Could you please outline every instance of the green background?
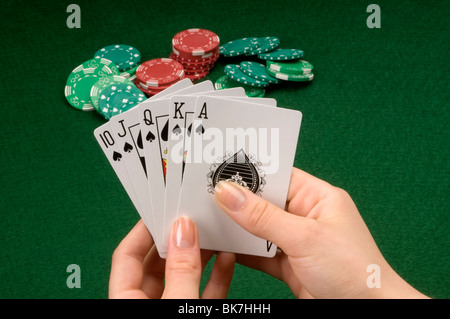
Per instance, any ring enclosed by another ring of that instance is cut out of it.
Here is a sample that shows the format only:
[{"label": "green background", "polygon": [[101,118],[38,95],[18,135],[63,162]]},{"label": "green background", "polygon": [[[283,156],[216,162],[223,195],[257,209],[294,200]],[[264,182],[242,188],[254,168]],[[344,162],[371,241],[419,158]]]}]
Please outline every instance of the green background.
[{"label": "green background", "polygon": [[[449,165],[449,5],[448,1],[376,1],[381,8],[381,29],[368,29],[366,7],[374,1],[213,1],[77,1],[81,8],[81,29],[69,29],[66,25],[68,1],[3,1],[1,5],[1,42],[0,59],[3,69],[0,113],[1,131],[0,272],[0,298],[106,298],[111,256],[115,247],[138,220],[138,215],[93,136],[94,129],[105,122],[97,113],[77,111],[68,104],[63,94],[66,79],[73,68],[92,57],[100,47],[124,42],[139,48],[143,60],[169,56],[171,49],[171,39],[179,31],[190,28],[206,28],[218,34],[223,43],[238,38],[252,36],[278,36],[284,48],[299,48],[305,50],[305,58],[315,66],[315,79],[311,84],[289,83],[269,86],[266,96],[277,99],[279,106],[300,110],[303,118],[295,166],[348,191],[354,200],[386,259],[401,276],[425,294],[438,298],[450,298]],[[283,284],[265,274],[237,265],[229,294],[230,298],[293,298],[292,292]],[[81,269],[81,289],[68,289],[66,266],[77,263]],[[207,79],[214,81],[223,74],[223,66],[246,58],[227,59],[221,58]]]}]

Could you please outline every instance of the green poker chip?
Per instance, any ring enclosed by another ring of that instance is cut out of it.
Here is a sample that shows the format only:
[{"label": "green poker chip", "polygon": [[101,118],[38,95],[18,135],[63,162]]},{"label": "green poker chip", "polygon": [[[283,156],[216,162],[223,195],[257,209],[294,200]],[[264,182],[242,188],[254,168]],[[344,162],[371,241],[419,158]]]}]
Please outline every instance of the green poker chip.
[{"label": "green poker chip", "polygon": [[279,46],[280,42],[279,38],[271,36],[267,36],[269,37],[263,37],[257,38],[257,42],[261,43],[260,44],[259,47],[254,48],[245,54],[249,56],[268,52],[273,50]]},{"label": "green poker chip", "polygon": [[243,84],[233,80],[229,77],[227,75],[223,75],[218,79],[217,80],[214,85],[216,90],[220,90],[232,88],[236,87],[240,87],[244,88],[245,92],[245,94],[249,97],[260,97],[264,96],[265,90],[262,88],[254,87]]},{"label": "green poker chip", "polygon": [[277,72],[274,71],[268,68],[267,69],[267,73],[278,79],[280,79],[286,81],[304,82],[311,81],[314,79],[314,73],[304,74],[300,74],[296,75],[292,74]]},{"label": "green poker chip", "polygon": [[120,76],[116,75],[111,75],[98,79],[92,86],[91,84],[90,93],[90,97],[92,106],[96,111],[100,112],[99,107],[99,100],[103,90],[109,86],[115,84],[119,84],[123,83],[135,85],[130,80]]},{"label": "green poker chip", "polygon": [[265,53],[258,54],[258,58],[265,60],[276,61],[291,60],[298,59],[302,58],[304,54],[303,50],[297,49],[287,49],[279,48],[272,51]]},{"label": "green poker chip", "polygon": [[243,55],[259,47],[260,43],[258,42],[258,38],[254,37],[249,37],[247,38],[243,38],[234,40],[224,44],[219,48],[219,53],[226,57],[231,57],[236,56]]},{"label": "green poker chip", "polygon": [[118,67],[119,71],[122,72],[135,66],[140,62],[141,55],[139,51],[135,48],[131,46],[124,44],[117,44],[115,45],[110,45],[103,48],[99,50],[94,54],[94,58],[104,58],[110,60],[115,63]]},{"label": "green poker chip", "polygon": [[110,61],[105,59],[91,59],[76,67],[70,74],[66,82],[65,91],[65,96],[70,105],[77,109],[85,111],[90,111],[94,109],[91,99],[90,94],[91,89],[94,84],[101,79],[118,73],[117,66]]},{"label": "green poker chip", "polygon": [[124,83],[117,84],[113,84],[109,86],[104,89],[99,100],[99,109],[100,113],[107,119],[124,112],[132,108],[137,105],[146,100],[145,94],[137,88],[134,84]]},{"label": "green poker chip", "polygon": [[256,87],[267,87],[269,84],[269,82],[258,80],[249,76],[242,72],[239,65],[233,64],[229,64],[225,66],[225,73],[232,79],[243,84]]},{"label": "green poker chip", "polygon": [[275,84],[279,82],[279,80],[273,77],[266,72],[266,66],[256,62],[247,61],[243,61],[239,65],[242,72],[247,75],[255,79],[266,82]]},{"label": "green poker chip", "polygon": [[120,73],[119,75],[125,78],[130,78],[134,76],[135,76],[137,68],[138,68],[140,64],[136,64],[134,67],[127,69],[121,72]]},{"label": "green poker chip", "polygon": [[120,73],[116,64],[110,60],[103,58],[93,58],[81,64],[79,67],[88,68],[101,68],[102,72],[106,75],[117,75]]},{"label": "green poker chip", "polygon": [[267,68],[268,68],[274,72],[278,72],[297,75],[303,74],[304,75],[311,73],[314,67],[312,64],[304,60],[299,59],[295,60],[282,62],[267,61]]}]

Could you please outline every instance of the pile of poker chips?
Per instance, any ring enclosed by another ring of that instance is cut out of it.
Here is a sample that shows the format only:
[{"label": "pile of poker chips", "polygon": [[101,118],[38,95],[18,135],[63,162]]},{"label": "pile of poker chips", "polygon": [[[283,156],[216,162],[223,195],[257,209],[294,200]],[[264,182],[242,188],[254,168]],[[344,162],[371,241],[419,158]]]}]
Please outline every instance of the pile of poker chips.
[{"label": "pile of poker chips", "polygon": [[[266,65],[257,62],[249,61],[244,61],[239,64],[232,64],[226,65],[224,70],[226,75],[219,78],[215,84],[216,89],[225,88],[236,86],[243,86],[248,96],[252,96],[253,92],[248,87],[258,88],[259,92],[256,96],[264,96],[264,88],[270,85],[279,83],[279,80],[288,81],[304,82],[313,80],[314,76],[312,72],[313,66],[309,62],[300,59],[304,56],[304,50],[279,48],[280,40],[276,37],[249,37],[231,41],[220,46],[219,52],[225,57],[248,56],[256,56],[260,59],[266,61]],[[239,84],[233,83],[237,81]]]},{"label": "pile of poker chips", "polygon": [[93,59],[88,60],[75,68],[70,74],[66,82],[65,91],[66,98],[70,105],[79,110],[88,111],[96,110],[100,114],[106,119],[110,119],[114,115],[119,114],[133,107],[146,99],[146,96],[138,89],[132,81],[136,75],[134,75],[139,65],[141,55],[137,49],[128,45],[118,44],[104,47],[96,52]]},{"label": "pile of poker chips", "polygon": [[173,59],[182,64],[185,70],[185,76],[193,81],[197,81],[206,77],[214,66],[219,57],[220,38],[214,32],[204,29],[187,29],[176,34],[172,40],[172,51],[169,58]]},{"label": "pile of poker chips", "polygon": [[110,119],[114,115],[122,113],[140,103],[148,97],[159,93],[184,78],[188,78],[194,82],[206,77],[219,57],[219,51],[220,39],[214,32],[204,29],[189,29],[177,33],[172,40],[172,52],[169,58],[161,58],[149,60],[141,63],[141,54],[135,47],[124,44],[118,44],[106,46],[100,49],[94,54],[94,58],[83,63],[73,70],[66,81],[65,96],[70,105],[80,110],[87,111],[95,110],[106,119]]},{"label": "pile of poker chips", "polygon": [[114,75],[104,77],[99,80],[92,86],[90,94],[92,103],[96,111],[101,114],[104,118],[109,120],[113,116],[122,113],[132,108],[147,99],[144,93],[141,92],[132,81],[120,76]]},{"label": "pile of poker chips", "polygon": [[116,65],[110,60],[99,58],[93,58],[81,64],[72,70],[66,82],[65,91],[64,89],[65,96],[70,105],[77,109],[85,111],[91,111],[95,109],[91,101],[90,92],[93,85],[101,78],[108,76],[118,75],[119,71]]}]

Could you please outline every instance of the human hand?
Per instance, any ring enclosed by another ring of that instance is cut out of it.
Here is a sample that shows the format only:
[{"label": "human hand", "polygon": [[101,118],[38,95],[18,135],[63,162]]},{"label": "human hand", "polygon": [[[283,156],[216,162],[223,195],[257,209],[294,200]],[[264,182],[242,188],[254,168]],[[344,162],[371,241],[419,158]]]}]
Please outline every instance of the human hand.
[{"label": "human hand", "polygon": [[[166,260],[160,258],[151,236],[141,219],[118,246],[113,253],[109,285],[109,297],[122,299],[129,298],[137,299],[146,298],[199,298],[199,288],[202,271],[214,252],[206,250],[200,250],[197,229],[192,220],[187,217],[180,217],[174,224],[170,233]],[[209,279],[202,293],[202,298],[226,298],[234,270],[235,255],[231,253],[218,252]]]},{"label": "human hand", "polygon": [[[241,255],[237,255],[237,262],[262,271],[285,282],[297,298],[418,298],[425,297],[404,281],[389,265],[379,250],[350,196],[344,191],[298,169],[294,168],[292,173],[285,211],[254,194],[250,191],[234,183],[219,182],[215,194],[218,205],[235,221],[245,229],[257,236],[273,242],[281,249],[274,258]],[[380,266],[381,288],[369,288],[367,281],[368,276],[367,267],[374,264]]]}]

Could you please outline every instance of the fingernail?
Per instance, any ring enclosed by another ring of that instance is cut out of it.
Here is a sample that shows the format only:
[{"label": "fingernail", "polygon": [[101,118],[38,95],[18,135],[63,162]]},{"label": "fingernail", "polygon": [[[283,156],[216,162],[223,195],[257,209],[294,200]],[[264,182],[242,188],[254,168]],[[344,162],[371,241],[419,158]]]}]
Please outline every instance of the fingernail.
[{"label": "fingernail", "polygon": [[176,246],[180,248],[190,248],[194,247],[195,243],[195,226],[191,219],[187,216],[183,216],[178,218],[175,224],[175,228],[174,233]]},{"label": "fingernail", "polygon": [[244,205],[246,197],[244,192],[232,183],[221,181],[215,187],[216,196],[218,200],[225,206],[232,211],[237,211],[241,210]]}]

